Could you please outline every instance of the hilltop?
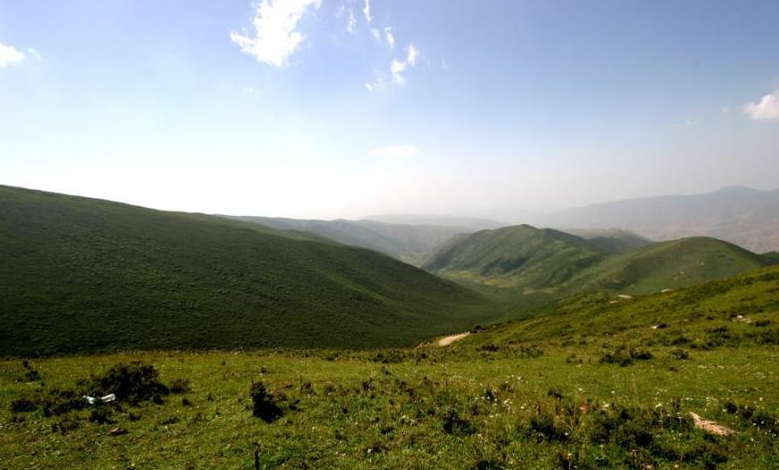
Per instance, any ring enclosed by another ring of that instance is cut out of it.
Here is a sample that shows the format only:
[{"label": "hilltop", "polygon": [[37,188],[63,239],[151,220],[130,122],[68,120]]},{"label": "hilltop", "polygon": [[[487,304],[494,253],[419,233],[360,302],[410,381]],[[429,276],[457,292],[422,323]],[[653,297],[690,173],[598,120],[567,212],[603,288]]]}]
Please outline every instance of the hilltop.
[{"label": "hilltop", "polygon": [[608,257],[570,282],[573,289],[607,289],[636,294],[645,294],[658,292],[664,289],[684,287],[729,277],[776,263],[769,257],[759,255],[727,242],[707,237],[693,237],[672,241],[655,243],[644,247]]},{"label": "hilltop", "polygon": [[441,248],[424,264],[424,268],[445,277],[467,283],[492,287],[527,289],[546,289],[562,284],[584,269],[597,263],[606,257],[606,253],[592,243],[582,238],[552,229],[538,229],[525,224],[492,230],[484,230],[468,236],[459,237]]},{"label": "hilltop", "polygon": [[220,349],[289,346],[326,347],[365,347],[410,345],[434,334],[462,330],[489,316],[486,301],[468,290],[374,251],[349,247],[294,232],[282,232],[252,224],[198,214],[162,212],[113,202],[0,186],[0,355],[33,355],[137,349]]},{"label": "hilltop", "polygon": [[539,229],[525,225],[484,231],[456,238],[437,252],[423,267],[427,270],[464,284],[526,293],[553,293],[560,296],[583,292],[608,290],[634,294],[645,294],[669,288],[677,288],[727,277],[776,263],[773,255],[758,255],[727,242],[706,237],[695,237],[666,242],[652,243],[634,235],[620,232],[589,231],[590,240],[551,229]]}]

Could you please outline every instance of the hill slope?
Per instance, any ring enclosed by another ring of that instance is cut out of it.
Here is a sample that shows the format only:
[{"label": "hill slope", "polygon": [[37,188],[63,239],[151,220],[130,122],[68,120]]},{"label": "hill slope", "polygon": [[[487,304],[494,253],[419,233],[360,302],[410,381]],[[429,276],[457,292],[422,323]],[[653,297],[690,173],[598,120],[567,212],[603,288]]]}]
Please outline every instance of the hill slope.
[{"label": "hill slope", "polygon": [[730,242],[756,252],[779,250],[779,189],[771,191],[762,191],[741,187],[732,187],[705,194],[682,196],[663,196],[611,202],[562,211],[538,220],[545,226],[559,227],[592,228],[616,227],[637,232],[654,240],[667,240],[693,236],[710,236]]},{"label": "hill slope", "polygon": [[538,229],[524,225],[480,232],[454,239],[425,264],[425,269],[466,285],[486,286],[524,293],[552,293],[559,296],[585,292],[606,290],[634,294],[647,294],[669,288],[678,288],[732,276],[776,263],[770,255],[758,255],[727,242],[705,237],[695,237],[666,242],[654,243],[619,253],[615,252],[633,243],[643,245],[645,240],[636,236],[625,237],[620,231],[606,234],[602,231],[587,232],[596,239],[588,240],[551,229]]},{"label": "hill slope", "polygon": [[271,346],[360,347],[407,345],[440,332],[465,329],[484,316],[482,299],[460,287],[378,253],[367,250],[308,240],[299,234],[285,234],[254,225],[202,215],[162,212],[110,202],[0,186],[0,323],[0,356],[102,351],[120,349],[230,348]]},{"label": "hill slope", "polygon": [[533,342],[563,341],[582,346],[591,342],[606,341],[612,344],[626,344],[634,346],[681,346],[704,350],[725,346],[735,346],[743,342],[749,344],[779,344],[779,330],[776,326],[779,310],[779,267],[768,267],[728,278],[665,293],[659,293],[630,300],[616,300],[607,294],[592,294],[569,299],[554,311],[546,315],[500,325],[465,340],[463,344],[515,344]]},{"label": "hill slope", "polygon": [[585,289],[596,290],[608,289],[637,294],[646,294],[660,291],[667,288],[678,288],[729,277],[748,271],[774,264],[768,257],[761,256],[724,241],[706,237],[693,237],[673,241],[656,243],[642,248],[611,256],[584,272],[571,281],[571,288],[581,291]]},{"label": "hill slope", "polygon": [[466,228],[453,227],[440,225],[414,225],[392,224],[367,220],[336,220],[332,221],[244,216],[222,216],[230,218],[258,224],[282,230],[306,231],[340,243],[376,250],[411,264],[418,264],[435,250],[456,235],[473,231]]},{"label": "hill slope", "polygon": [[565,232],[585,239],[602,250],[609,253],[621,253],[650,245],[653,241],[629,231],[620,229],[566,229]]},{"label": "hill slope", "polygon": [[606,253],[582,238],[550,229],[539,229],[526,225],[521,225],[492,230],[484,230],[466,237],[459,237],[436,252],[423,268],[455,280],[488,286],[535,289],[551,288],[567,281],[580,271],[606,258]]}]

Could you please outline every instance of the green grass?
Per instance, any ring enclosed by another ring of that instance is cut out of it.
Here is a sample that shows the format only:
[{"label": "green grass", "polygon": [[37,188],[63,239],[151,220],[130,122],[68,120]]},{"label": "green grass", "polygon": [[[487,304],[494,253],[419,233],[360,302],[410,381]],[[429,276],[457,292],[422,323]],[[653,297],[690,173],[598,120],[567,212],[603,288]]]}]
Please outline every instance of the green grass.
[{"label": "green grass", "polygon": [[454,240],[435,255],[424,267],[430,271],[508,302],[515,309],[527,311],[522,305],[540,303],[544,305],[578,293],[613,291],[635,294],[647,294],[669,288],[678,288],[727,277],[776,263],[772,256],[756,254],[723,241],[705,237],[695,237],[666,242],[647,244],[646,240],[620,232],[598,231],[584,232],[591,240],[549,229],[538,229],[524,225],[493,230],[488,230]]},{"label": "green grass", "polygon": [[410,346],[432,335],[463,330],[492,317],[491,304],[470,291],[379,253],[309,238],[306,234],[279,232],[252,224],[196,214],[162,212],[104,201],[0,186],[0,328],[0,355],[26,356],[140,349],[221,349],[287,346],[318,347]]},{"label": "green grass", "polygon": [[491,288],[510,288],[525,291],[540,290],[554,287],[565,282],[581,271],[605,258],[607,254],[584,239],[551,229],[539,229],[526,225],[490,230],[484,230],[466,237],[459,237],[440,249],[423,267],[429,271],[471,286]]},{"label": "green grass", "polygon": [[588,288],[594,290],[610,289],[635,294],[646,294],[660,291],[667,288],[678,288],[729,277],[775,263],[766,257],[753,253],[729,243],[708,237],[693,237],[673,241],[656,243],[645,247],[612,256],[570,281],[572,289]]},{"label": "green grass", "polygon": [[[208,468],[253,469],[254,450],[259,452],[260,468],[407,469],[445,468],[464,469],[712,468],[755,469],[775,468],[779,458],[779,326],[779,268],[768,268],[721,281],[614,303],[615,295],[591,294],[572,298],[547,315],[488,328],[447,348],[391,349],[368,351],[286,349],[233,352],[153,352],[40,359],[25,364],[17,360],[0,361],[0,447],[5,468],[52,468],[119,469]],[[155,366],[164,385],[189,383],[182,393],[168,395],[157,404],[148,400],[135,405],[122,402],[96,415],[92,407],[48,416],[41,410],[11,412],[11,404],[23,398],[34,402],[72,390],[76,396],[116,365],[136,361]],[[282,412],[278,419],[266,421],[254,415],[250,390],[259,381],[269,393],[265,398]],[[730,437],[711,436],[693,426],[690,411],[735,430]],[[125,427],[127,435],[110,436],[109,429]]]}]

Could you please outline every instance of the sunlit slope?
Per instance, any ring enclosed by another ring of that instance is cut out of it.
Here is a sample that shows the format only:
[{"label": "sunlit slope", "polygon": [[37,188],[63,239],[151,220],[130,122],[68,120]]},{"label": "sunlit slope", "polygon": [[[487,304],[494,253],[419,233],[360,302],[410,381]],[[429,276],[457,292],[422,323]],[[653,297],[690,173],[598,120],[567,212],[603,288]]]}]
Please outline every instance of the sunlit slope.
[{"label": "sunlit slope", "polygon": [[683,287],[728,277],[772,264],[769,258],[751,252],[724,241],[706,237],[693,237],[673,241],[657,243],[635,250],[612,256],[573,279],[572,287],[579,290],[583,288],[599,290],[606,289],[617,290],[633,294],[643,294],[657,292],[666,289]]},{"label": "sunlit slope", "polygon": [[442,248],[424,265],[425,269],[455,280],[481,285],[506,288],[547,289],[564,283],[583,270],[597,263],[606,257],[606,253],[588,241],[578,237],[552,229],[539,229],[526,225],[521,225],[491,230],[484,230],[466,237],[460,237]]},{"label": "sunlit slope", "polygon": [[482,299],[467,290],[376,252],[306,239],[304,235],[278,232],[255,225],[202,215],[163,212],[111,202],[0,186],[0,355],[30,355],[127,349],[222,348],[288,346],[371,347],[409,345],[435,334],[467,328],[486,315]]},{"label": "sunlit slope", "polygon": [[645,346],[662,345],[701,349],[738,344],[779,344],[779,267],[769,267],[725,279],[664,293],[660,293],[629,299],[619,299],[615,295],[591,294],[570,299],[545,315],[501,325],[467,339],[463,344],[519,344],[531,342],[565,341],[584,346],[594,341],[606,341],[612,345]]}]

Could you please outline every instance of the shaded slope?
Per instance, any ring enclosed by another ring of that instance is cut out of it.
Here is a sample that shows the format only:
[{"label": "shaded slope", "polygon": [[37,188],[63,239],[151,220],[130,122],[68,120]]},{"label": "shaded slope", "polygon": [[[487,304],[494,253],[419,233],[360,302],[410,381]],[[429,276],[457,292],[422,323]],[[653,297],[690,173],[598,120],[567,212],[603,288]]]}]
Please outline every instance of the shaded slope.
[{"label": "shaded slope", "polygon": [[490,230],[484,230],[466,237],[460,237],[438,251],[423,267],[428,270],[458,281],[497,287],[540,289],[552,288],[569,280],[578,273],[605,258],[606,254],[591,243],[579,237],[549,229],[539,229],[526,225]]},{"label": "shaded slope", "polygon": [[295,230],[309,232],[340,243],[376,250],[412,264],[418,264],[436,249],[458,234],[472,231],[466,228],[431,225],[414,225],[392,224],[367,220],[335,220],[331,221],[245,216],[222,216],[230,218],[258,224],[282,230]]},{"label": "shaded slope", "polygon": [[0,323],[0,355],[21,355],[125,349],[222,348],[283,346],[370,347],[408,345],[437,334],[460,331],[484,316],[482,299],[460,287],[373,251],[302,239],[300,234],[285,234],[254,225],[202,215],[162,212],[104,201],[0,186]]},{"label": "shaded slope", "polygon": [[602,250],[609,253],[621,253],[644,247],[654,243],[653,241],[629,231],[620,229],[566,229],[565,232],[585,239]]}]

